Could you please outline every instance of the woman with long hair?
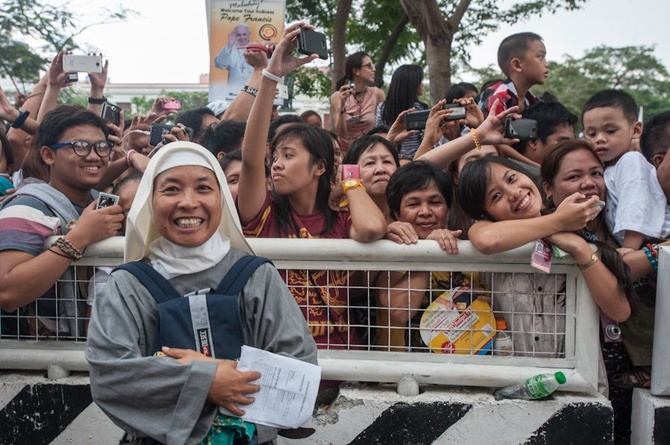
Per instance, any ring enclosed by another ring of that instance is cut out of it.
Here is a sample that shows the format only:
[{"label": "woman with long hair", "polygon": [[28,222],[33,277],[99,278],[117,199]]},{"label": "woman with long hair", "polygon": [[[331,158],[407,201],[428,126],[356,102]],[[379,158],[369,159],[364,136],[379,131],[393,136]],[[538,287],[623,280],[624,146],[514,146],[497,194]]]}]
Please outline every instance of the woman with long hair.
[{"label": "woman with long hair", "polygon": [[361,51],[348,56],[345,63],[345,76],[336,83],[336,90],[331,96],[331,127],[340,139],[340,145],[343,152],[347,150],[352,141],[368,132],[375,124],[375,112],[377,105],[385,99],[384,92],[379,88],[373,86],[375,79],[375,67],[369,55]]},{"label": "woman with long hair", "polygon": [[[293,56],[294,39],[300,32],[300,26],[313,27],[301,23],[297,26],[288,27],[266,69],[248,120],[242,148],[242,167],[239,180],[237,204],[245,235],[256,237],[306,238],[350,238],[363,242],[374,241],[383,237],[386,232],[386,224],[383,214],[373,203],[360,180],[350,180],[338,185],[349,201],[348,210],[337,212],[330,209],[328,202],[334,171],[334,153],[332,139],[328,132],[308,124],[292,124],[279,131],[272,140],[270,146],[272,157],[271,174],[273,190],[267,191],[265,179],[265,145],[277,80],[293,71],[297,67],[314,59],[316,55],[298,59]],[[283,275],[303,312],[318,346],[324,348],[345,347],[362,343],[354,328],[349,329],[348,296],[342,288],[348,277],[347,271],[301,270],[288,270]]]},{"label": "woman with long hair", "polygon": [[[390,127],[401,112],[412,108],[416,111],[428,109],[428,105],[419,101],[419,97],[423,94],[424,89],[423,82],[423,69],[417,65],[403,65],[394,71],[385,101],[377,105],[375,119],[375,126],[384,125]],[[412,160],[421,142],[421,135],[417,133],[411,135],[401,143],[399,153],[400,160]]]}]

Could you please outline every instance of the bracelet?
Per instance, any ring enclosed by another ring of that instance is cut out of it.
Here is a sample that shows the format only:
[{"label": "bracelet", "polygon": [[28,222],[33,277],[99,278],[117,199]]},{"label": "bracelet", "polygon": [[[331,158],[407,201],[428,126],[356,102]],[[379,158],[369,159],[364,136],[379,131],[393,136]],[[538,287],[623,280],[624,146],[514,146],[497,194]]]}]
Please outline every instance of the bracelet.
[{"label": "bracelet", "polygon": [[63,254],[58,252],[52,248],[49,248],[48,251],[64,258],[72,259],[72,257]]},{"label": "bracelet", "polygon": [[651,243],[647,243],[646,246],[650,251],[650,252],[654,258],[654,259],[658,260],[658,256],[657,245],[652,245]]},{"label": "bracelet", "polygon": [[96,104],[100,105],[107,101],[106,97],[104,95],[100,98],[98,98],[88,97],[88,103],[91,104]]},{"label": "bracelet", "polygon": [[658,270],[658,263],[656,259],[649,248],[645,246],[643,249],[653,269],[657,272]]},{"label": "bracelet", "polygon": [[476,149],[481,150],[482,146],[478,137],[475,132],[475,129],[471,128],[470,129],[470,134],[473,141]]},{"label": "bracelet", "polygon": [[266,70],[268,69],[263,69],[262,72],[263,77],[265,77],[271,80],[276,82],[280,82],[282,79],[281,77],[277,76],[270,72]]},{"label": "bracelet", "polygon": [[127,165],[132,168],[134,168],[134,166],[132,160],[132,155],[136,153],[137,153],[137,151],[133,149],[129,149],[125,156]]},{"label": "bracelet", "polygon": [[83,252],[75,247],[67,240],[63,237],[59,237],[50,247],[57,247],[67,256],[77,261],[83,257]]},{"label": "bracelet", "polygon": [[17,129],[21,128],[27,119],[30,113],[29,111],[25,110],[20,110],[17,118],[11,125],[11,127]]},{"label": "bracelet", "polygon": [[254,97],[256,97],[258,92],[258,89],[251,87],[247,85],[244,85],[240,91],[245,92],[253,96]]},{"label": "bracelet", "polygon": [[587,269],[596,263],[599,259],[595,253],[592,253],[590,260],[588,262],[581,264],[577,264],[580,269],[583,270]]}]

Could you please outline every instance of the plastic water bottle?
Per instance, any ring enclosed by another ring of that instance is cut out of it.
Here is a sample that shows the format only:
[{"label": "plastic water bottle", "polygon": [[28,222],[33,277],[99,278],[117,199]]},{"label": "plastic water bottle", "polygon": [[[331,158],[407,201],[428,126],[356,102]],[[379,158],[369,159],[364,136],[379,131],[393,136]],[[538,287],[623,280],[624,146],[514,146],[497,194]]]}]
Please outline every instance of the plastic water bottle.
[{"label": "plastic water bottle", "polygon": [[561,371],[550,374],[540,374],[527,379],[524,383],[502,388],[494,392],[494,397],[496,400],[509,399],[514,399],[535,400],[545,398],[551,394],[561,385],[566,383],[566,377]]},{"label": "plastic water bottle", "polygon": [[506,356],[513,356],[513,342],[511,336],[507,330],[507,325],[505,319],[500,319],[496,321],[497,334],[494,340],[493,351],[493,355]]}]

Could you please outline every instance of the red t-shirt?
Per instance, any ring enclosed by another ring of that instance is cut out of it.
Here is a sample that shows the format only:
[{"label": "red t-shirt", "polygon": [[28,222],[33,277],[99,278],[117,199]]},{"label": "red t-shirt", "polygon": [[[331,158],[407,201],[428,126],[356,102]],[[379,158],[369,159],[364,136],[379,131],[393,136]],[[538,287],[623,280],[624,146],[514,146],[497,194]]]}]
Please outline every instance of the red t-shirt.
[{"label": "red t-shirt", "polygon": [[[346,345],[362,345],[361,337],[355,329],[350,329],[349,325],[354,323],[351,317],[348,292],[349,272],[338,270],[281,270],[281,275],[302,311],[317,346],[323,349],[346,349]],[[290,238],[317,238],[348,239],[351,221],[348,211],[338,212],[337,218],[332,228],[328,232],[321,234],[325,225],[325,215],[321,212],[308,215],[299,215],[292,211],[290,213],[298,228],[297,232],[284,233],[279,230],[276,205],[270,192],[268,192],[264,204],[256,217],[242,228],[246,237],[269,238],[277,237]]]}]

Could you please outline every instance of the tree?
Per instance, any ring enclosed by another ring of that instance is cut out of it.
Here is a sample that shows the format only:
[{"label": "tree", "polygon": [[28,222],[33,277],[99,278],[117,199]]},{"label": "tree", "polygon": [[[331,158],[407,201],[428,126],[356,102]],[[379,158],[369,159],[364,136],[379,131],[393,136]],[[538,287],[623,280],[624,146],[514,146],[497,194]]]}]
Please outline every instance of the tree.
[{"label": "tree", "polygon": [[[452,57],[468,60],[464,49],[471,45],[481,43],[481,39],[490,31],[496,29],[501,23],[514,24],[533,15],[547,12],[553,13],[560,9],[574,10],[587,0],[552,0],[519,2],[508,8],[502,8],[500,0],[400,0],[401,4],[424,44],[429,72],[431,98],[434,102],[442,98],[451,85]],[[458,47],[452,47],[457,36]]]},{"label": "tree", "polygon": [[[0,60],[0,77],[7,77],[12,81],[16,90],[25,93],[25,83],[31,83],[39,80],[39,73],[52,59],[55,54],[64,49],[71,50],[79,48],[73,39],[88,28],[102,24],[123,20],[134,11],[121,7],[117,10],[103,10],[99,21],[85,25],[81,23],[81,17],[68,8],[68,4],[52,5],[45,1],[5,0],[0,3],[0,49],[2,56]],[[35,41],[34,48],[28,45],[21,40]]]},{"label": "tree", "polygon": [[611,88],[622,89],[632,95],[640,106],[644,107],[646,117],[670,109],[670,75],[667,69],[653,54],[655,48],[647,46],[632,46],[617,48],[601,46],[588,50],[581,59],[568,56],[563,63],[551,63],[550,74],[544,86],[534,89],[534,93],[551,92],[574,113],[580,116],[583,105],[590,96],[600,90]]}]

